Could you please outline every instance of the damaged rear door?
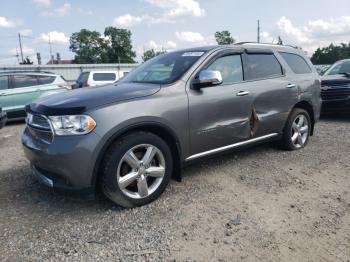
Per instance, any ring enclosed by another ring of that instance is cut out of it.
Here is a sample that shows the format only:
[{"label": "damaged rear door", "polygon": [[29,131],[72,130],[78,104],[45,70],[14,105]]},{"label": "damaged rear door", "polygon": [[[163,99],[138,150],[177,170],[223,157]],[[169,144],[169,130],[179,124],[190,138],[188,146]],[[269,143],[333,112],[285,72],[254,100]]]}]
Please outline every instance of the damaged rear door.
[{"label": "damaged rear door", "polygon": [[223,79],[223,83],[217,86],[213,86],[198,90],[191,88],[190,82],[187,91],[189,99],[189,117],[190,133],[191,153],[194,154],[200,153],[217,148],[246,140],[254,136],[255,128],[253,105],[254,97],[254,90],[250,83],[244,81],[242,57],[243,51],[224,50],[220,52],[213,57],[196,72],[195,78],[201,70],[207,70],[220,71]]},{"label": "damaged rear door", "polygon": [[286,77],[286,69],[284,69],[272,50],[258,49],[246,49],[243,55],[245,78],[251,92],[253,99],[251,107],[252,111],[251,124],[252,122],[252,137],[258,137],[274,133],[281,133],[284,127],[284,124],[288,117],[290,110],[298,101],[298,89],[292,79]]}]

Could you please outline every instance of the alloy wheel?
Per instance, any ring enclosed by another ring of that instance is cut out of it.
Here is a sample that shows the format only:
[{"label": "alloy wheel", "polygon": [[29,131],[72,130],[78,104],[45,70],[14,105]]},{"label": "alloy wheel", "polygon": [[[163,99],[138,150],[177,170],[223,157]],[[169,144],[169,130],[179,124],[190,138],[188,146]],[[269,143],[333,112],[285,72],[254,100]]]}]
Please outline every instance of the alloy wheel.
[{"label": "alloy wheel", "polygon": [[136,199],[145,198],[155,192],[160,185],[164,177],[166,168],[164,155],[158,148],[153,145],[147,144],[142,144],[135,146],[126,152],[119,163],[117,173],[117,179],[120,190],[129,197]]},{"label": "alloy wheel", "polygon": [[304,114],[298,114],[292,124],[292,133],[291,140],[293,144],[296,148],[301,148],[306,142],[308,138],[309,134],[309,122],[307,118]]}]

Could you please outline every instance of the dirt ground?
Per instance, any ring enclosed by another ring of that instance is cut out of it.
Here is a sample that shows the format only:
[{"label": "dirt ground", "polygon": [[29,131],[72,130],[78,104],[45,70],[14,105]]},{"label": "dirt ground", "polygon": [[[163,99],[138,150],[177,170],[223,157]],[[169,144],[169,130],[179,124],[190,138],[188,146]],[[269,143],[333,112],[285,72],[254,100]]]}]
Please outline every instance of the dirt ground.
[{"label": "dirt ground", "polygon": [[84,200],[55,193],[38,183],[31,177],[28,162],[23,155],[20,139],[24,127],[23,123],[10,124],[0,131],[0,261],[41,261],[45,260],[62,261],[339,261],[350,261],[350,115],[329,115],[318,123],[314,135],[305,149],[294,152],[281,151],[272,144],[262,145],[216,157],[185,168],[183,183],[173,181],[161,198],[147,206],[133,209],[121,209],[101,196],[96,200]]}]

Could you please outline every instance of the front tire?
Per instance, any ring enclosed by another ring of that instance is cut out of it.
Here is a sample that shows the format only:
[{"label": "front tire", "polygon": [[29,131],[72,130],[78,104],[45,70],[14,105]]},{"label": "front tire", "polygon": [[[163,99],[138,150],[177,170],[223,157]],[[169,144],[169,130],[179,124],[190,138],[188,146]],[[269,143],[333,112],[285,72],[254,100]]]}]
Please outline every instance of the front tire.
[{"label": "front tire", "polygon": [[305,147],[309,139],[311,130],[311,120],[309,115],[307,111],[303,109],[299,108],[295,108],[291,113],[287,121],[286,125],[284,129],[283,136],[281,142],[282,147],[288,150],[297,150]]},{"label": "front tire", "polygon": [[127,135],[114,143],[107,152],[103,162],[102,189],[105,195],[115,203],[123,207],[130,208],[145,205],[157,199],[164,191],[170,180],[173,169],[173,161],[171,152],[167,144],[159,137],[151,133],[145,132],[136,132]]}]

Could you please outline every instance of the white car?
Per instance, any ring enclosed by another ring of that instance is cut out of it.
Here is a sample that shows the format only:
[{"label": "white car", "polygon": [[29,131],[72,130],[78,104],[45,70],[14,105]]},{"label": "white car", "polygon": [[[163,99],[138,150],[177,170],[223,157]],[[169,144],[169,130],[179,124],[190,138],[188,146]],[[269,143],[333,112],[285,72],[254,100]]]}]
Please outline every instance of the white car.
[{"label": "white car", "polygon": [[118,71],[89,71],[85,72],[82,72],[78,78],[76,82],[75,88],[79,88],[97,86],[112,83],[117,81],[127,73],[128,72]]}]

